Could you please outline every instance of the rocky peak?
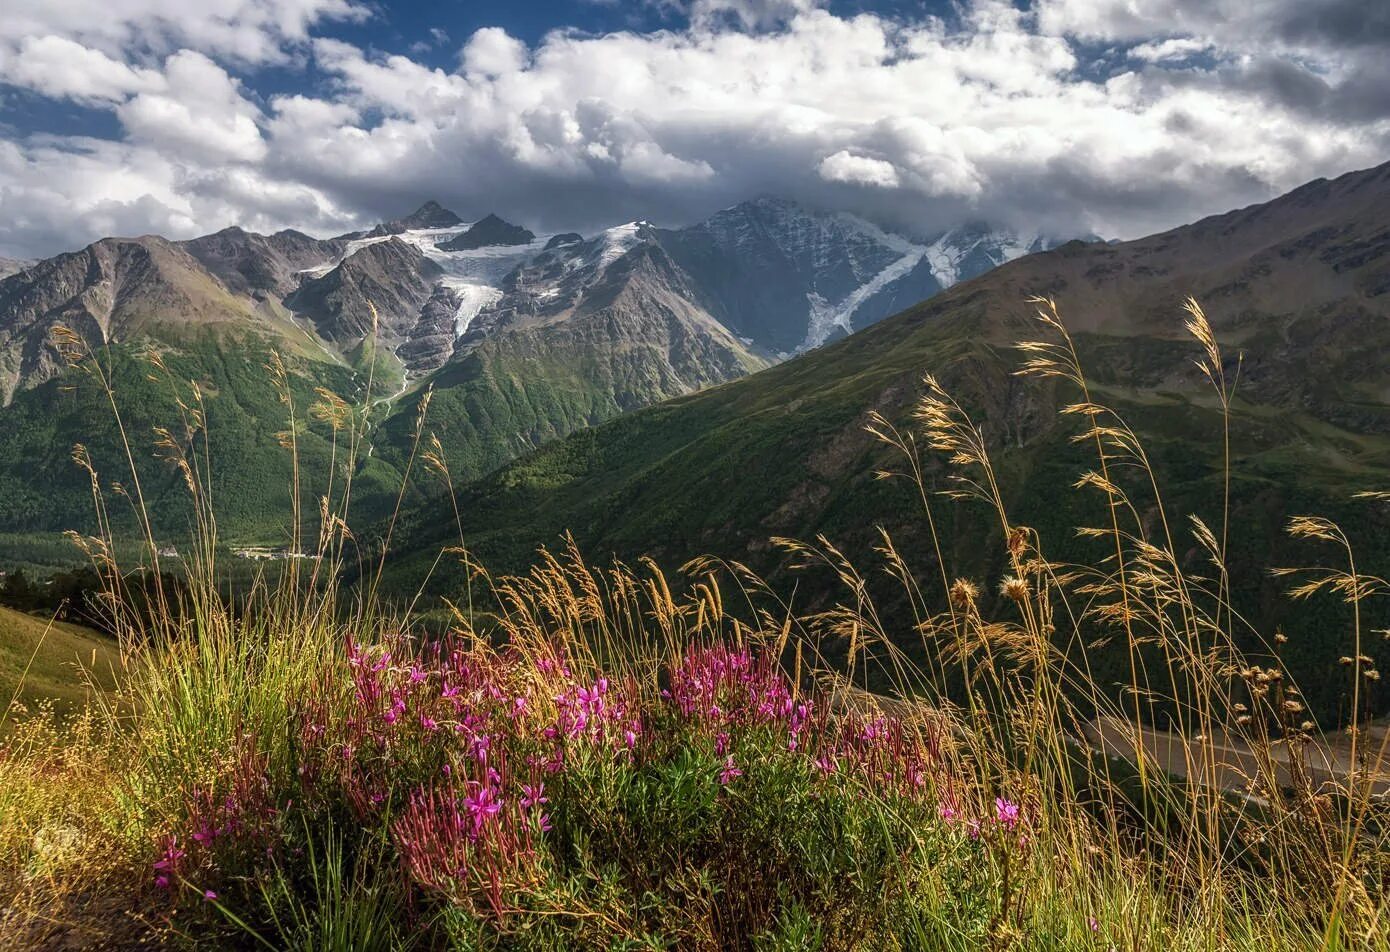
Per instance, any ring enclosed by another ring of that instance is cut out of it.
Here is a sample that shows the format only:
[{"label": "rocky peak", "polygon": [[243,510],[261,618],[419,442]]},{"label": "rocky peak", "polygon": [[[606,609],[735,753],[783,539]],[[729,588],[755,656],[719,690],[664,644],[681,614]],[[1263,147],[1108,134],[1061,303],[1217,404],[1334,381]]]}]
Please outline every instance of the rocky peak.
[{"label": "rocky peak", "polygon": [[342,252],[345,243],[338,240],[322,241],[292,230],[285,230],[268,237],[233,226],[212,234],[180,243],[181,247],[195,258],[231,291],[238,294],[285,296],[299,285],[299,272],[335,260]]},{"label": "rocky peak", "polygon": [[446,251],[460,251],[473,250],[486,247],[527,245],[535,241],[536,235],[527,229],[507,222],[494,214],[490,214],[459,235],[438,244],[439,249]]},{"label": "rocky peak", "polygon": [[389,223],[392,226],[399,226],[399,231],[422,229],[447,228],[458,226],[464,223],[457,214],[439,205],[436,201],[431,200],[426,202],[412,214],[402,219]]}]

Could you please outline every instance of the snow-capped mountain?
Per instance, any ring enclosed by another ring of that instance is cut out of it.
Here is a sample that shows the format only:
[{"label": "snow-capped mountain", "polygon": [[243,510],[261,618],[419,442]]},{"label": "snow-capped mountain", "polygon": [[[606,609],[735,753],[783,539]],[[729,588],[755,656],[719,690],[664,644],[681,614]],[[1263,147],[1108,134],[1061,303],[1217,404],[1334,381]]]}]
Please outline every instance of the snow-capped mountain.
[{"label": "snow-capped mountain", "polygon": [[811,211],[786,200],[763,198],[723,210],[704,223],[661,236],[676,259],[716,301],[715,314],[736,332],[781,357],[813,348],[911,306],[954,284],[1028,252],[1050,247],[1050,243],[975,226],[953,230],[925,240],[889,233],[855,216]]}]

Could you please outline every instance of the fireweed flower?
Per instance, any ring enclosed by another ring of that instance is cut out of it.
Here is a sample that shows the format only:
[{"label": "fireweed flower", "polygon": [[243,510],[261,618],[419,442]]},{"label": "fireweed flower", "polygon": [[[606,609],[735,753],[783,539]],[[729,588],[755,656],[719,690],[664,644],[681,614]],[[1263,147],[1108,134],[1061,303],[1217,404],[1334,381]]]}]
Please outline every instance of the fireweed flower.
[{"label": "fireweed flower", "polygon": [[[681,724],[671,738],[714,748],[713,772],[723,788],[745,774],[735,755],[745,741],[766,735],[774,749],[820,775],[836,774],[894,795],[925,796],[938,757],[931,740],[891,716],[832,712],[802,698],[775,656],[724,644],[692,649],[669,667],[649,695],[638,681],[611,680],[595,669],[572,673],[557,648],[537,657],[437,645],[417,649],[402,639],[390,641],[397,661],[381,646],[349,645],[347,696],[326,690],[322,704],[307,709],[299,733],[305,757],[317,770],[316,796],[341,796],[362,823],[386,823],[406,872],[414,881],[458,901],[469,892],[499,890],[524,864],[537,862],[539,835],[552,828],[546,787],[582,749],[635,760],[640,740],[669,727],[672,719],[647,708],[650,699]],[[179,830],[179,842],[197,855],[184,862],[184,874],[217,858],[190,835],[205,832],[193,815]],[[230,824],[219,809],[205,814],[220,853],[223,827],[245,823],[243,809]],[[430,764],[437,784],[407,790],[404,772]],[[953,802],[939,807],[946,823],[964,823]],[[527,766],[518,778],[510,768],[521,761]],[[158,870],[168,883],[180,881],[173,873]],[[667,749],[665,743],[652,743],[654,756]]]},{"label": "fireweed flower", "polygon": [[155,873],[155,884],[157,888],[164,889],[169,888],[172,877],[178,874],[182,859],[186,856],[186,852],[177,846],[177,837],[169,836],[164,843],[164,848],[160,859],[153,863],[153,869]]},{"label": "fireweed flower", "polygon": [[544,783],[539,781],[536,785],[524,784],[522,788],[523,794],[519,801],[520,808],[524,811],[528,811],[532,808],[550,802],[544,794]]},{"label": "fireweed flower", "polygon": [[472,820],[474,835],[480,832],[487,821],[498,814],[502,807],[502,801],[496,795],[492,787],[480,785],[477,791],[465,796],[464,805]]},{"label": "fireweed flower", "polygon": [[1017,826],[1020,816],[1019,805],[1002,797],[997,797],[995,801],[996,815],[997,822],[1006,830],[1011,831]]}]

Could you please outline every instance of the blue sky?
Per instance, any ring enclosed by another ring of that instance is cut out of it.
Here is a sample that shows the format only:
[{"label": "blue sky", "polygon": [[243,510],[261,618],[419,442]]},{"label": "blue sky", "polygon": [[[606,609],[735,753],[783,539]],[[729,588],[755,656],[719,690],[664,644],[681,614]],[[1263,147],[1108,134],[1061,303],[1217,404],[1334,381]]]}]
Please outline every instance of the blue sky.
[{"label": "blue sky", "polygon": [[1378,0],[761,0],[529,0],[525,2],[357,0],[8,0],[0,26],[0,256],[48,255],[111,234],[156,232],[183,238],[233,224],[332,233],[399,214],[432,197],[468,216],[494,211],[535,228],[585,231],[638,217],[677,225],[754,194],[775,193],[923,236],[977,220],[1029,233],[1134,236],[1270,197],[1310,179],[1390,160],[1390,5]]}]

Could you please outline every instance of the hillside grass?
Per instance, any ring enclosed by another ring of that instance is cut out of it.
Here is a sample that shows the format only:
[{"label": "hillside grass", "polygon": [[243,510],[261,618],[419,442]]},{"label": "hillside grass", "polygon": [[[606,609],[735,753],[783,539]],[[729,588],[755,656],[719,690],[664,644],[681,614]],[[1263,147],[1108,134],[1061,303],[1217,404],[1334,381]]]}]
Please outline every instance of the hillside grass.
[{"label": "hillside grass", "polygon": [[82,626],[35,617],[0,606],[0,704],[4,704],[3,724],[48,703],[62,716],[80,712],[98,694],[115,690],[122,666],[119,649],[114,640]]},{"label": "hillside grass", "polygon": [[[980,544],[998,521],[986,507],[948,506],[936,514],[936,538],[901,484],[877,480],[874,473],[897,466],[900,454],[865,431],[872,410],[909,433],[923,369],[928,368],[983,427],[1012,521],[1035,528],[1057,561],[1090,563],[1107,555],[1107,545],[1074,532],[1104,513],[1097,498],[1063,490],[1093,463],[1093,450],[1072,440],[1078,429],[1058,413],[1075,395],[1052,380],[1019,380],[1014,338],[982,330],[985,295],[949,304],[930,303],[752,377],[632,413],[546,446],[478,481],[456,478],[462,533],[439,480],[423,483],[435,502],[408,510],[397,529],[381,590],[407,603],[421,590],[426,604],[453,595],[467,570],[437,553],[464,540],[476,559],[501,572],[523,572],[539,544],[558,545],[567,532],[597,560],[653,558],[671,572],[697,552],[745,564],[806,610],[825,608],[834,575],[821,571],[808,578],[788,572],[785,552],[768,542],[773,535],[809,540],[823,534],[855,562],[871,559],[885,528],[904,551],[941,552],[952,571],[979,579],[1011,571],[1004,551]],[[1215,522],[1225,504],[1241,530],[1228,540],[1226,568],[1249,629],[1235,632],[1243,651],[1256,652],[1278,625],[1296,639],[1283,657],[1321,716],[1343,717],[1343,684],[1321,677],[1343,629],[1334,607],[1321,601],[1290,602],[1269,566],[1301,563],[1317,555],[1307,540],[1289,538],[1282,528],[1293,515],[1314,511],[1343,524],[1358,552],[1374,565],[1390,562],[1390,510],[1353,499],[1358,490],[1378,488],[1390,465],[1390,438],[1370,424],[1363,433],[1305,410],[1267,403],[1236,388],[1227,410],[1192,365],[1199,350],[1194,340],[1116,337],[1092,332],[1073,338],[1094,396],[1143,434],[1148,460],[1164,493],[1146,492],[1139,503],[1142,519],[1199,517]],[[1122,656],[1092,658],[1092,677],[1122,689],[1130,675]],[[945,455],[924,453],[922,476],[932,488],[945,488],[953,473]],[[868,586],[893,611],[906,610],[896,586],[871,575]],[[1390,643],[1363,645],[1379,667],[1390,665]],[[1390,693],[1377,686],[1368,695],[1376,712],[1390,712]],[[1201,548],[1186,546],[1178,552],[1190,571],[1206,559]],[[1119,477],[1143,488],[1146,477],[1126,465]],[[1231,443],[1229,488],[1222,446],[1228,425]],[[1005,607],[995,590],[981,596],[990,611]],[[912,652],[917,639],[908,632],[898,647]]]},{"label": "hillside grass", "polygon": [[[672,578],[651,561],[594,568],[572,544],[541,554],[524,574],[490,576],[461,545],[445,555],[466,565],[443,635],[379,597],[389,555],[362,552],[348,526],[353,455],[369,443],[370,417],[327,397],[313,411],[347,453],[307,535],[296,520],[290,534],[315,556],[224,598],[213,497],[205,490],[196,436],[164,447],[185,481],[203,545],[186,552],[178,588],[141,573],[101,535],[77,539],[107,582],[105,606],[131,664],[119,692],[64,728],[44,713],[20,722],[0,751],[0,940],[5,945],[191,945],[211,948],[1281,950],[1390,948],[1390,816],[1382,797],[1386,736],[1370,724],[1368,698],[1380,678],[1372,619],[1390,584],[1368,571],[1336,522],[1302,514],[1286,528],[1325,556],[1308,570],[1269,566],[1297,597],[1328,604],[1322,679],[1347,698],[1346,717],[1323,721],[1284,662],[1298,637],[1251,627],[1225,570],[1243,528],[1226,483],[1241,471],[1226,449],[1234,390],[1209,323],[1194,301],[1186,320],[1218,407],[1214,515],[1172,518],[1141,433],[1091,393],[1076,343],[1049,301],[1039,300],[1022,373],[1068,392],[1060,421],[1075,423],[1074,452],[1056,461],[1052,517],[1105,549],[1088,564],[1051,557],[1054,529],[1019,520],[981,425],[936,377],[927,376],[906,427],[870,411],[862,423],[886,451],[875,481],[925,526],[912,550],[883,532],[871,562],[855,563],[828,538],[771,540],[793,562],[835,580],[815,607],[789,603],[745,564],[703,557]],[[990,515],[975,543],[1006,566],[989,576],[956,570],[938,528],[967,506]],[[404,479],[449,480],[448,463],[429,437],[425,402]],[[1319,777],[1309,759],[1332,730],[1346,731],[1346,765]],[[306,413],[282,371],[270,375],[290,420]],[[1237,742],[1247,754],[1240,784],[1228,781],[1221,751]],[[1085,742],[1096,722],[1106,725],[1108,754]],[[1149,745],[1155,724],[1170,732],[1162,758]],[[927,475],[928,457],[944,459],[946,477]],[[899,591],[891,601],[874,597],[884,579]]]}]

